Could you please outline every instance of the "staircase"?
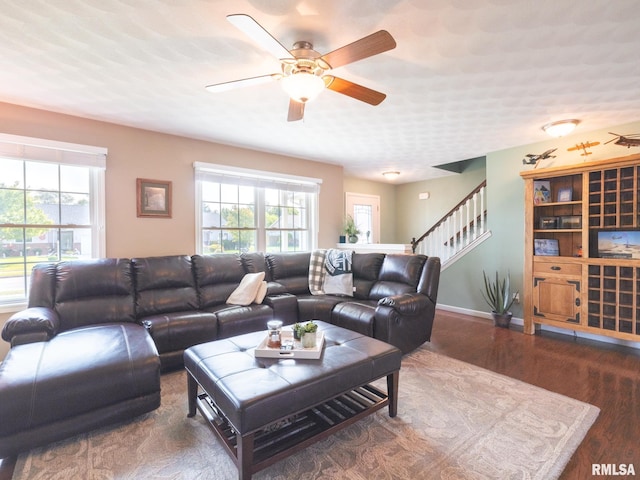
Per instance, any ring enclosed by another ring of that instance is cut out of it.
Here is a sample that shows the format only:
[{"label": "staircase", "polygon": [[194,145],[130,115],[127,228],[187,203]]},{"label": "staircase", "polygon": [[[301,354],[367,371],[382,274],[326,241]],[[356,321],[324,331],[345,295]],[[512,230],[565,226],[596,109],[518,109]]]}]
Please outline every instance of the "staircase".
[{"label": "staircase", "polygon": [[441,260],[442,269],[446,268],[491,236],[491,232],[486,229],[486,219],[487,213],[485,205],[486,179],[471,192],[418,239],[413,238],[411,242],[413,252],[430,256],[438,256]]}]

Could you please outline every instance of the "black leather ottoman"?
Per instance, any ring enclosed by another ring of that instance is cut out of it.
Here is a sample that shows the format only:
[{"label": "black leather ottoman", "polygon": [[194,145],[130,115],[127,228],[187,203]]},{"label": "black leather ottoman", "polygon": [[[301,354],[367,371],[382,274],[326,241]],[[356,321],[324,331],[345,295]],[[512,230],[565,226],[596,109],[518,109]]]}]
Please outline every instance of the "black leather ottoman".
[{"label": "black leather ottoman", "polygon": [[[388,405],[392,418],[397,412],[398,380],[402,354],[396,347],[358,333],[323,322],[316,322],[325,335],[325,344],[322,355],[318,360],[255,358],[254,348],[265,338],[266,330],[194,346],[184,352],[184,361],[188,376],[189,417],[199,410],[222,441],[237,466],[240,480],[250,479],[252,474],[362,418]],[[373,381],[387,376],[387,393],[369,384]]]}]

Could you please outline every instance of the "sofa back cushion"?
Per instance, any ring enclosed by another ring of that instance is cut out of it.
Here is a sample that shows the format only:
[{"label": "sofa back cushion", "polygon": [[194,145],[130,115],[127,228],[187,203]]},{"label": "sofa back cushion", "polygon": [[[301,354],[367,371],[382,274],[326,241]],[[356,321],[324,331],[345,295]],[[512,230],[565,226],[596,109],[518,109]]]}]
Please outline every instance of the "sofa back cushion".
[{"label": "sofa back cushion", "polygon": [[265,272],[264,280],[268,282],[272,280],[270,272],[267,266],[265,257],[264,253],[260,252],[253,252],[249,253],[241,253],[241,259],[246,273],[256,273]]},{"label": "sofa back cushion", "polygon": [[423,267],[427,257],[422,255],[386,254],[377,280],[372,287],[370,293],[369,298],[373,300],[378,300],[387,296],[413,292],[417,292],[417,287]]},{"label": "sofa back cushion", "polygon": [[60,327],[62,331],[78,327],[101,323],[120,322],[135,322],[134,293],[131,263],[129,259],[106,258],[100,259],[65,261],[56,264],[55,309],[60,318]]},{"label": "sofa back cushion", "polygon": [[441,268],[440,258],[432,256],[427,258],[421,274],[420,280],[417,288],[418,292],[428,296],[433,302],[435,305],[437,298]]},{"label": "sofa back cushion", "polygon": [[199,293],[200,301],[200,308],[204,309],[225,303],[230,294],[237,288],[246,272],[240,255],[234,254],[217,254],[210,256],[194,255],[192,258],[197,288]]},{"label": "sofa back cushion", "polygon": [[55,302],[56,265],[57,263],[43,263],[34,265],[30,278],[30,285],[28,303],[28,307],[39,307],[54,308]]},{"label": "sofa back cushion", "polygon": [[352,257],[352,264],[354,291],[354,298],[359,299],[369,299],[369,295],[372,287],[377,280],[385,257],[385,253],[354,253]]},{"label": "sofa back cushion", "polygon": [[192,267],[191,257],[186,255],[177,255],[175,256],[165,256],[141,258],[134,258],[132,262],[136,288],[136,313],[139,318],[151,315],[182,311],[197,310],[199,305]]},{"label": "sofa back cushion", "polygon": [[309,294],[309,265],[311,252],[296,252],[294,253],[267,253],[265,256],[271,279],[268,294],[280,293],[303,294]]}]

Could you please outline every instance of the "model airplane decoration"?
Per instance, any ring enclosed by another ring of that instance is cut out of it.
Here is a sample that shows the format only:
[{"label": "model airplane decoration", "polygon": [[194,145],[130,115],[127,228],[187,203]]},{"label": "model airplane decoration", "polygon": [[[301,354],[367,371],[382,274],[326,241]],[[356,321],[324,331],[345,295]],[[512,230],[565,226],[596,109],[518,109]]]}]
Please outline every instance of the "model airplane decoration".
[{"label": "model airplane decoration", "polygon": [[297,41],[291,50],[286,48],[255,20],[250,16],[242,14],[227,15],[227,20],[240,30],[265,50],[277,58],[281,64],[281,72],[210,85],[205,88],[212,92],[222,92],[235,88],[260,84],[276,80],[281,81],[284,87],[288,85],[293,88],[303,85],[312,88],[303,90],[313,95],[302,94],[298,95],[290,93],[288,121],[303,120],[305,104],[322,90],[327,89],[375,106],[386,98],[385,94],[330,74],[330,70],[388,51],[396,47],[396,42],[387,31],[381,30],[353,42],[323,55],[315,51],[312,44],[306,41]]},{"label": "model airplane decoration", "polygon": [[540,161],[550,158],[555,158],[555,155],[550,155],[558,149],[556,148],[553,149],[550,149],[541,154],[537,155],[533,154],[527,154],[522,161],[524,165],[535,165],[534,169],[537,167]]},{"label": "model airplane decoration", "polygon": [[606,144],[613,142],[617,145],[626,146],[627,148],[634,147],[640,147],[640,134],[633,134],[624,136],[616,133],[608,132],[608,133],[617,137],[605,143]]},{"label": "model airplane decoration", "polygon": [[599,142],[585,142],[587,143],[582,143],[578,144],[577,143],[575,147],[568,148],[567,151],[572,151],[583,150],[584,153],[579,154],[582,156],[587,156],[591,154],[592,154],[592,152],[588,152],[587,149],[588,148],[599,145],[601,143]]}]

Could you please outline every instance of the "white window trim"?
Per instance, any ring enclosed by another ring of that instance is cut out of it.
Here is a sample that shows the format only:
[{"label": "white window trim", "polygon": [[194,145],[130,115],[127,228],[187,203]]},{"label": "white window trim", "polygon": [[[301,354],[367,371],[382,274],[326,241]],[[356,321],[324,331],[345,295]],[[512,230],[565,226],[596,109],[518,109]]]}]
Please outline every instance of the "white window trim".
[{"label": "white window trim", "polygon": [[[318,178],[299,176],[245,168],[201,162],[193,162],[196,189],[195,202],[195,242],[197,254],[202,254],[202,217],[201,213],[202,201],[202,188],[201,183],[202,177],[209,175],[214,176],[229,176],[245,179],[256,186],[263,186],[266,182],[280,185],[287,184],[303,186],[318,194],[322,183],[322,179]],[[316,248],[318,243],[319,223],[319,206],[318,195],[311,197],[309,208],[309,225],[312,230],[311,241],[311,249]],[[259,225],[263,221],[258,218]],[[258,246],[262,243],[258,238]]]},{"label": "white window trim", "polygon": [[[0,133],[0,157],[31,161],[68,165],[81,166],[91,168],[91,197],[92,211],[90,212],[91,224],[95,226],[95,232],[93,236],[91,257],[102,258],[106,256],[106,194],[105,179],[106,161],[108,149],[104,147],[100,147]],[[0,313],[8,313],[18,311],[26,307],[28,302],[0,303]]]}]

